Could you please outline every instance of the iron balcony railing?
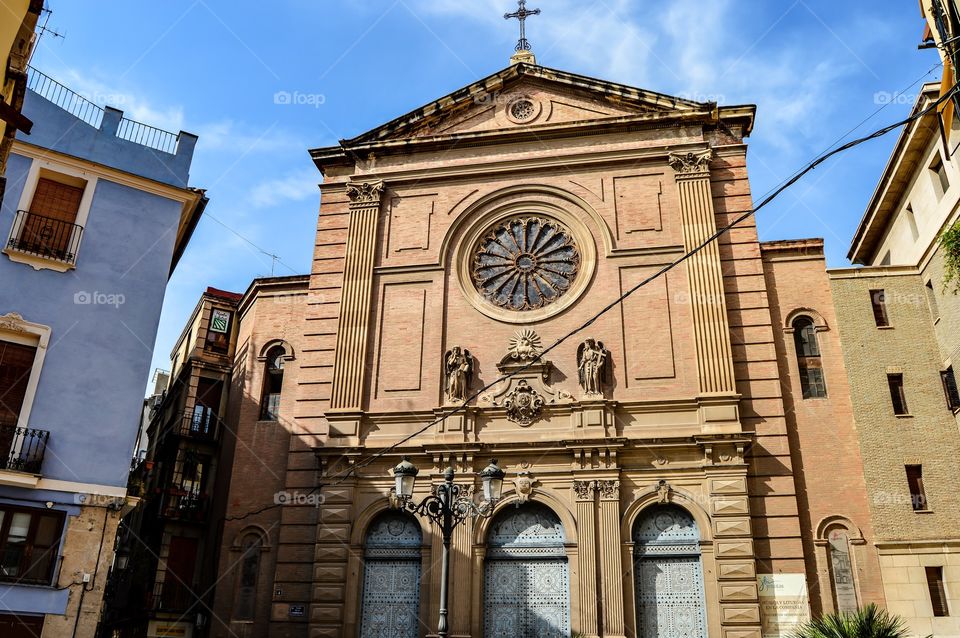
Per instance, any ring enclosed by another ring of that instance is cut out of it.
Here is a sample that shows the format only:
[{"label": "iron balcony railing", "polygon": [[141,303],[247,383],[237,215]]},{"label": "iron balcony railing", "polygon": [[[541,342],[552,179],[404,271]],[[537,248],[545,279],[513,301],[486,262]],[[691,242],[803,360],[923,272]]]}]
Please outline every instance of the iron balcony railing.
[{"label": "iron balcony railing", "polygon": [[69,222],[36,214],[20,209],[16,214],[12,231],[8,243],[8,249],[74,265],[84,227]]},{"label": "iron balcony railing", "polygon": [[176,575],[167,571],[165,582],[155,583],[153,591],[148,593],[147,608],[153,611],[182,612],[188,611],[198,604],[199,600],[197,596],[190,586],[179,581]]},{"label": "iron balcony railing", "polygon": [[203,494],[198,494],[188,490],[179,489],[175,487],[163,490],[163,500],[161,514],[165,519],[187,522],[204,522],[207,514],[207,497]]},{"label": "iron balcony railing", "polygon": [[8,470],[36,474],[40,474],[49,435],[49,431],[19,427],[13,423],[0,421],[0,470]]},{"label": "iron balcony railing", "polygon": [[199,440],[216,441],[219,437],[223,425],[221,419],[214,409],[198,405],[191,411],[187,411],[182,415],[177,432],[180,436]]}]

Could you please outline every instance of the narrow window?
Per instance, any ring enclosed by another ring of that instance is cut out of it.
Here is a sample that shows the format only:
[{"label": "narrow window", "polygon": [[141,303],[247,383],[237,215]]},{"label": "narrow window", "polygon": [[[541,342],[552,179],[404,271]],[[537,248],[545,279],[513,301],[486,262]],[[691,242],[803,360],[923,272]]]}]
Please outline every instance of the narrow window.
[{"label": "narrow window", "polygon": [[235,603],[232,617],[237,620],[254,621],[256,614],[256,598],[262,543],[261,537],[255,534],[250,534],[243,539],[241,546],[243,552],[240,562],[240,571]]},{"label": "narrow window", "polygon": [[904,212],[904,215],[907,221],[911,236],[915,243],[919,238],[919,232],[914,212],[911,205],[907,205]]},{"label": "narrow window", "polygon": [[260,420],[269,421],[276,421],[279,417],[279,411],[283,380],[283,371],[286,354],[283,348],[278,345],[269,350],[265,367]]},{"label": "narrow window", "polygon": [[927,499],[925,495],[921,465],[907,465],[905,468],[911,499],[912,507],[914,511],[920,511],[928,509]]},{"label": "narrow window", "polygon": [[825,386],[820,352],[814,323],[810,317],[802,316],[794,320],[792,325],[794,330],[794,339],[803,399],[827,397]]},{"label": "narrow window", "polygon": [[960,409],[960,397],[952,365],[945,370],[940,372],[943,387],[948,408],[952,410]]},{"label": "narrow window", "polygon": [[0,428],[5,426],[12,427],[17,426],[25,397],[36,354],[36,347],[0,341]]},{"label": "narrow window", "polygon": [[875,323],[877,327],[885,327],[890,326],[886,307],[885,290],[870,290],[870,296]]},{"label": "narrow window", "polygon": [[949,189],[949,180],[946,169],[939,151],[929,168],[934,183],[934,187],[939,200]]},{"label": "narrow window", "polygon": [[926,566],[925,572],[934,617],[944,617],[949,616],[947,600],[943,579],[943,568],[939,566]]},{"label": "narrow window", "polygon": [[897,415],[904,415],[908,414],[908,408],[905,395],[903,380],[903,374],[887,374],[888,382],[894,413]]},{"label": "narrow window", "polygon": [[891,253],[888,249],[884,255],[880,263],[880,266],[887,266],[891,265]]},{"label": "narrow window", "polygon": [[925,290],[931,315],[935,321],[940,318],[938,303],[932,280],[928,280],[925,284]]}]

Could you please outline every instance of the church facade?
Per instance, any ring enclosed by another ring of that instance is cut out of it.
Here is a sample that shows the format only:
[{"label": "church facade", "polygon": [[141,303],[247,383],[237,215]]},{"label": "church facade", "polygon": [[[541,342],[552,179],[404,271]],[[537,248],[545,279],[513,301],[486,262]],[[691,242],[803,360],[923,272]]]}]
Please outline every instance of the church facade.
[{"label": "church facade", "polygon": [[[752,219],[709,242],[712,235],[751,208],[746,141],[754,124],[755,108],[694,102],[537,66],[528,59],[340,145],[311,151],[323,178],[312,275],[290,285],[255,282],[238,306],[237,351],[228,417],[236,442],[211,636],[331,637],[436,635],[442,546],[438,526],[397,509],[392,469],[405,458],[419,469],[414,501],[428,496],[451,466],[464,492],[480,498],[480,471],[494,458],[507,473],[502,497],[487,515],[468,519],[454,530],[450,568],[450,636],[783,637],[809,615],[883,601],[859,448],[820,241],[760,243]],[[696,254],[667,270],[667,266],[698,247]]]}]

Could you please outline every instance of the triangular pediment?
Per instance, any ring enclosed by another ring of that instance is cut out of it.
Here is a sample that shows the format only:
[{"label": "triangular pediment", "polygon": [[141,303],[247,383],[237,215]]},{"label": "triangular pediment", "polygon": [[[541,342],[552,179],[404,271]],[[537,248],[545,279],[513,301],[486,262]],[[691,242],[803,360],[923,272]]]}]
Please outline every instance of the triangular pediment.
[{"label": "triangular pediment", "polygon": [[528,127],[547,127],[616,120],[640,116],[664,116],[713,111],[717,105],[710,103],[701,103],[534,65],[518,64],[503,70],[346,142],[352,144],[441,137],[465,134],[516,130]]}]

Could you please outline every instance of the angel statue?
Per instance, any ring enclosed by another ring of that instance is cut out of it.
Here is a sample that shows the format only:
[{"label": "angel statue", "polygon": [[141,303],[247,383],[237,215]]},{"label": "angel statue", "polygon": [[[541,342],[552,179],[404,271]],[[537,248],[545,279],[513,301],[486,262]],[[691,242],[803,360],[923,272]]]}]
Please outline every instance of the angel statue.
[{"label": "angel statue", "polygon": [[444,365],[446,395],[451,402],[460,402],[465,400],[468,389],[471,383],[474,365],[474,360],[469,351],[458,346],[455,346],[445,354]]},{"label": "angel statue", "polygon": [[603,386],[609,382],[609,365],[610,352],[604,348],[603,343],[592,339],[588,339],[579,346],[577,356],[580,385],[588,395],[603,395]]}]

